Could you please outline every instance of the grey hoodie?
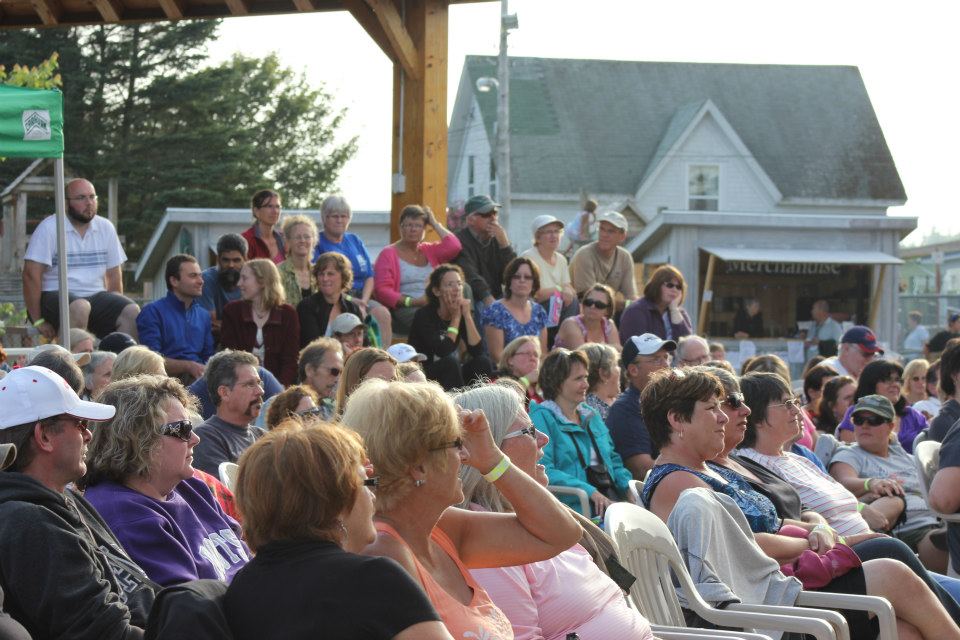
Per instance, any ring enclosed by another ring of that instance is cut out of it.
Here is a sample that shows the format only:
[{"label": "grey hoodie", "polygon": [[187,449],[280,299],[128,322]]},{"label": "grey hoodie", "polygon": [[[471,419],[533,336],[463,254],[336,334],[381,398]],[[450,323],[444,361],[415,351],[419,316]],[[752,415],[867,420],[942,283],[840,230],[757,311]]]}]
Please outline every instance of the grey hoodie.
[{"label": "grey hoodie", "polygon": [[29,476],[14,472],[0,472],[0,585],[6,596],[5,606],[8,612],[26,628],[35,640],[137,640],[141,638],[156,587],[123,550],[116,538],[91,505],[79,494],[69,489],[62,494],[51,490]]}]

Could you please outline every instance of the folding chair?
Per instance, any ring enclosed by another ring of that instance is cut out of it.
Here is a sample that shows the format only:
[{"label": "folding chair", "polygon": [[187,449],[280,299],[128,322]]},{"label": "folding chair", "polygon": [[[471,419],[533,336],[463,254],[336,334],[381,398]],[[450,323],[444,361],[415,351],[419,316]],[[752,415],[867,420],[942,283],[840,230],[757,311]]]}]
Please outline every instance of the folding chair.
[{"label": "folding chair", "polygon": [[734,603],[722,610],[714,608],[699,595],[667,526],[654,514],[640,507],[625,503],[617,503],[608,508],[605,515],[605,526],[615,542],[622,563],[638,578],[630,593],[639,610],[653,623],[680,626],[685,623],[671,573],[676,577],[693,611],[709,622],[722,626],[806,633],[820,639],[849,640],[849,630],[845,620],[838,612],[803,607],[823,607],[865,610],[875,613],[879,619],[881,640],[897,640],[896,619],[890,603],[882,598],[820,592],[801,592],[794,607]]},{"label": "folding chair", "polygon": [[635,504],[642,505],[641,496],[644,486],[644,482],[642,481],[631,479],[628,484],[628,492],[630,500]]},{"label": "folding chair", "polygon": [[588,494],[582,489],[575,487],[571,487],[556,485],[548,485],[548,490],[556,496],[565,495],[571,495],[577,498],[580,503],[580,513],[588,518],[591,517],[591,505]]},{"label": "folding chair", "polygon": [[[914,442],[914,458],[920,481],[920,488],[922,496],[929,506],[928,493],[934,477],[939,469],[939,454],[941,443],[933,440],[916,440],[927,431],[922,431]],[[934,511],[935,515],[945,522],[960,523],[960,513],[946,514]],[[960,579],[960,573],[954,568],[952,558],[948,563],[948,576]]]},{"label": "folding chair", "polygon": [[229,462],[222,462],[218,467],[218,472],[219,478],[226,488],[232,492],[234,491],[238,470],[239,466],[235,463]]}]

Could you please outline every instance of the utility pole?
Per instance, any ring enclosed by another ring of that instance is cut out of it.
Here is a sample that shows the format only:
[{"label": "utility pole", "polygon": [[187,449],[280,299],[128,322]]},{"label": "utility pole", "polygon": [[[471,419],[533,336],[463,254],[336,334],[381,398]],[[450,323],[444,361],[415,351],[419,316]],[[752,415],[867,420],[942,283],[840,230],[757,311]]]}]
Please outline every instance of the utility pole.
[{"label": "utility pole", "polygon": [[508,41],[509,31],[518,27],[518,20],[516,15],[509,14],[508,0],[501,0],[500,44],[498,62],[498,81],[499,95],[497,117],[497,136],[498,158],[497,166],[498,188],[497,200],[501,203],[500,217],[500,223],[503,227],[507,228],[511,210],[511,182],[509,104],[509,74]]}]

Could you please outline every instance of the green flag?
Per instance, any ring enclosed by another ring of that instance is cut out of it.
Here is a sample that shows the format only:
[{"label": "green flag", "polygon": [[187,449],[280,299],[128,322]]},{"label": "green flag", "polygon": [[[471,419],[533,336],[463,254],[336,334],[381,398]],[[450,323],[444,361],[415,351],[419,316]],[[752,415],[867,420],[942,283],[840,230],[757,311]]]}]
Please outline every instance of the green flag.
[{"label": "green flag", "polygon": [[62,95],[59,90],[32,89],[0,85],[0,157],[30,157],[34,158],[49,157],[62,157],[64,148]]}]

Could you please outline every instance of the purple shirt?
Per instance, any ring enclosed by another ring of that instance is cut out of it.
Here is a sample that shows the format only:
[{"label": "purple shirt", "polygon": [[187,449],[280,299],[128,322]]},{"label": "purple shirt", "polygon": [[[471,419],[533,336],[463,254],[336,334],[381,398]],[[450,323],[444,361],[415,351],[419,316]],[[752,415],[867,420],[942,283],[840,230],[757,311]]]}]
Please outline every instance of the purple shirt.
[{"label": "purple shirt", "polygon": [[[913,453],[913,442],[917,434],[928,426],[925,417],[920,413],[911,407],[905,407],[903,416],[900,416],[900,422],[899,429],[897,433],[898,440],[902,447],[909,453]],[[837,426],[837,433],[841,430],[845,430],[854,431],[854,426],[851,418],[854,407],[850,407],[847,411],[842,422]]]},{"label": "purple shirt", "polygon": [[249,560],[249,551],[241,540],[239,524],[224,513],[207,486],[200,479],[190,478],[179,483],[165,501],[157,500],[119,484],[107,481],[89,487],[84,495],[96,508],[129,554],[146,572],[151,579],[164,587],[198,579],[217,579],[229,582],[233,576]]},{"label": "purple shirt", "polygon": [[[668,339],[666,328],[663,318],[663,314],[657,309],[656,305],[646,298],[642,297],[628,306],[623,312],[620,323],[620,335],[621,343],[625,344],[630,337],[650,333],[656,335],[662,339]],[[670,325],[671,331],[670,339],[677,341],[682,336],[693,334],[692,323],[685,309],[681,308],[680,312],[683,317],[683,322]]]}]

